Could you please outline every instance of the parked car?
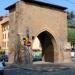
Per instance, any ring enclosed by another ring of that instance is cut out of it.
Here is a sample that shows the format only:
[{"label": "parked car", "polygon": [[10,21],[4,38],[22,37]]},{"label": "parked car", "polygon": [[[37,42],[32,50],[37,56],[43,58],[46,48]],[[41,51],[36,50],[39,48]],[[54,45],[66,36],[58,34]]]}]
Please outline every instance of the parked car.
[{"label": "parked car", "polygon": [[34,51],[32,57],[33,55],[33,61],[41,61],[42,59],[42,52],[40,50],[36,50]]},{"label": "parked car", "polygon": [[72,48],[71,51],[71,57],[75,57],[75,48]]},{"label": "parked car", "polygon": [[7,55],[4,55],[0,56],[0,61],[5,60],[3,61],[8,62],[8,56]]}]

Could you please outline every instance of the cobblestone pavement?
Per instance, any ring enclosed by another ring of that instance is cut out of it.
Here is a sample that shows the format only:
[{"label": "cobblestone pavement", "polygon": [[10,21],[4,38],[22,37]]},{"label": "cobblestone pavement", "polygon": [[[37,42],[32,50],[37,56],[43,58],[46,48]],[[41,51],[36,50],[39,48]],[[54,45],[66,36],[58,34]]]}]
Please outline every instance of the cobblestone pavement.
[{"label": "cobblestone pavement", "polygon": [[[26,66],[22,65],[23,66],[13,65],[6,68],[5,69],[5,74],[3,75],[75,75],[75,67],[74,66],[70,66],[71,64],[69,66],[65,64],[64,65],[60,64],[38,64],[40,65],[35,65],[31,67]],[[73,64],[72,63],[72,65],[73,65]]]}]

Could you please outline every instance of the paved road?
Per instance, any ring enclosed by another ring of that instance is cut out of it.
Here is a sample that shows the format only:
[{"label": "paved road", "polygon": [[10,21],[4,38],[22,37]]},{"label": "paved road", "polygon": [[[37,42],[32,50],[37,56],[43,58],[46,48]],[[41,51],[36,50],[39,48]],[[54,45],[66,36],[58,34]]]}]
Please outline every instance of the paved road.
[{"label": "paved road", "polygon": [[35,70],[29,69],[20,68],[14,67],[16,68],[6,69],[5,70],[5,74],[3,75],[75,75],[75,68],[67,68],[59,69],[61,68],[57,69],[54,68],[54,71],[52,68],[52,71],[42,70],[37,70],[33,69]]},{"label": "paved road", "polygon": [[5,74],[3,75],[75,75],[75,69],[72,69],[60,70],[50,72],[44,71],[40,71],[30,70],[26,70],[17,68],[15,69],[5,70]]}]

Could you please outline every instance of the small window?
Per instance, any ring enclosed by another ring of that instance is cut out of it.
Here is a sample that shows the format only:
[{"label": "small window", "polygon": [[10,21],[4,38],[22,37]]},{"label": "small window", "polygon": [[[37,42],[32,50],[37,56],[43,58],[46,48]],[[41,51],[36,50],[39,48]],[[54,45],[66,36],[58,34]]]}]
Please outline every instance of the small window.
[{"label": "small window", "polygon": [[5,40],[6,38],[6,33],[5,35]]},{"label": "small window", "polygon": [[4,42],[2,43],[3,47],[6,47],[6,42]]},{"label": "small window", "polygon": [[4,33],[3,35],[3,40],[4,38]]}]

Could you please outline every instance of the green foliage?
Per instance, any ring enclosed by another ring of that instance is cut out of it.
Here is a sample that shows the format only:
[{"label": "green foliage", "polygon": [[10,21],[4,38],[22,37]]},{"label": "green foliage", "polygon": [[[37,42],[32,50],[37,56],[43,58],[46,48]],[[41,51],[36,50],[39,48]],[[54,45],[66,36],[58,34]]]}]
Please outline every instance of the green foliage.
[{"label": "green foliage", "polygon": [[75,14],[72,10],[71,12],[67,12],[67,16],[68,22],[68,26],[75,26]]},{"label": "green foliage", "polygon": [[75,15],[73,11],[69,12],[67,12],[67,17],[69,20],[73,20],[71,19],[75,18]]},{"label": "green foliage", "polygon": [[73,44],[75,44],[75,28],[68,28],[68,41],[72,43]]}]

